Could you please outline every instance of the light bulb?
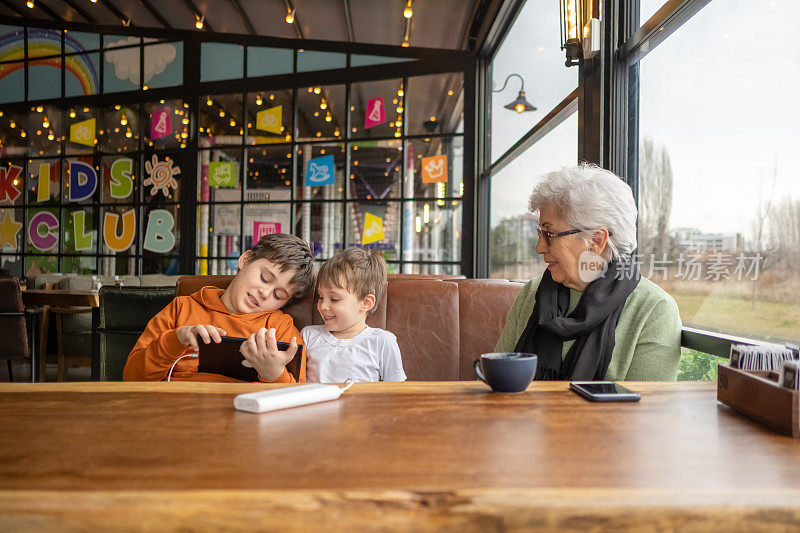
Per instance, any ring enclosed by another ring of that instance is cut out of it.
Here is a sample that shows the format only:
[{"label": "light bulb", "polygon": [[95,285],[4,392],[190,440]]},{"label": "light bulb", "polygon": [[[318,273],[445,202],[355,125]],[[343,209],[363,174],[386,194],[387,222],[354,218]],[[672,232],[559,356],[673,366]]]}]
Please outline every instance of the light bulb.
[{"label": "light bulb", "polygon": [[123,115],[120,121],[121,125],[126,126],[128,122],[126,117],[124,116]]},{"label": "light bulb", "polygon": [[49,126],[50,124],[48,119],[46,117],[43,121],[43,124],[42,124],[44,128],[49,128]]},{"label": "light bulb", "polygon": [[292,24],[294,21],[294,10],[288,10],[285,19],[286,23]]},{"label": "light bulb", "polygon": [[404,47],[409,47],[410,45],[409,41],[406,39],[402,42],[401,46]]},{"label": "light bulb", "polygon": [[325,121],[327,122],[331,122],[332,118],[330,115],[328,115],[325,117]]},{"label": "light bulb", "polygon": [[195,25],[198,30],[203,28],[204,22],[204,15],[198,18],[197,19]]},{"label": "light bulb", "polygon": [[209,96],[206,101],[206,105],[209,106],[211,106],[213,103],[212,99]]},{"label": "light bulb", "polygon": [[75,118],[76,114],[74,110],[70,110],[70,112],[69,114],[70,118]]},{"label": "light bulb", "polygon": [[313,90],[315,94],[320,94],[321,90],[321,87],[315,87]]},{"label": "light bulb", "polygon": [[263,102],[263,101],[260,95],[257,95],[255,101],[256,105],[261,106]]},{"label": "light bulb", "polygon": [[412,1],[408,0],[405,7],[403,14],[405,18],[409,19],[413,16]]},{"label": "light bulb", "polygon": [[520,104],[517,104],[515,107],[516,112],[520,113],[524,112],[525,109],[524,105]]},{"label": "light bulb", "polygon": [[26,5],[27,7],[32,9],[34,6],[34,1],[32,0],[27,0]]}]

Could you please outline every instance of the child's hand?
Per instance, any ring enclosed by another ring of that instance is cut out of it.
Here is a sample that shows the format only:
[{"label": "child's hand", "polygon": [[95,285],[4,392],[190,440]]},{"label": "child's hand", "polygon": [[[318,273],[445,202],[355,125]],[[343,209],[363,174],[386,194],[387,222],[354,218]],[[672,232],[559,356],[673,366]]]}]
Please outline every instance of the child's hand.
[{"label": "child's hand", "polygon": [[292,338],[289,348],[285,351],[278,351],[275,328],[268,329],[262,328],[250,335],[246,341],[242,343],[240,351],[244,357],[257,371],[264,381],[275,381],[283,372],[284,368],[293,358],[297,351],[297,346],[296,338]]},{"label": "child's hand", "polygon": [[180,327],[176,331],[177,337],[180,343],[184,345],[189,346],[196,351],[200,351],[197,339],[198,335],[202,339],[205,344],[209,344],[213,340],[216,344],[221,342],[221,336],[227,335],[226,331],[212,325],[196,325]]}]

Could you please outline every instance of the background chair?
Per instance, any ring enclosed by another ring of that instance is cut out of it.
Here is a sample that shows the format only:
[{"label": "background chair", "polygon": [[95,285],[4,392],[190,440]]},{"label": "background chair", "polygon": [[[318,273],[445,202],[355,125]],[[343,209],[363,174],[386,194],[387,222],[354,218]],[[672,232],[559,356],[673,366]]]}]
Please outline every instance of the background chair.
[{"label": "background chair", "polygon": [[100,314],[100,381],[121,381],[124,366],[128,356],[150,319],[165,307],[175,297],[175,290],[173,286],[161,287],[118,287],[109,286],[101,288],[99,292]]},{"label": "background chair", "polygon": [[25,311],[18,278],[0,278],[0,332],[0,354],[7,359],[9,381],[13,381],[12,361],[29,361],[30,355],[28,344],[28,337],[26,328]]}]

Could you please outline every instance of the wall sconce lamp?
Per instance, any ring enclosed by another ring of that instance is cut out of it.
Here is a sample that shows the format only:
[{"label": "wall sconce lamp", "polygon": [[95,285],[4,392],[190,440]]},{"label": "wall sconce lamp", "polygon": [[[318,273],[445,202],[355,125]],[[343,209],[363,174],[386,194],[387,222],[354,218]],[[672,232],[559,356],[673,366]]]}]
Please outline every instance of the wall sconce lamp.
[{"label": "wall sconce lamp", "polygon": [[581,60],[593,58],[600,49],[600,43],[602,7],[601,0],[560,0],[560,23],[561,49],[566,51],[566,57],[565,66],[579,65]]},{"label": "wall sconce lamp", "polygon": [[519,78],[521,82],[521,87],[517,98],[510,103],[504,106],[507,109],[521,113],[531,111],[535,111],[537,108],[528,102],[525,96],[524,85],[524,81],[520,74],[512,73],[505,80],[503,85],[500,89],[491,91],[494,93],[497,92],[502,92],[506,87],[509,80],[513,77]]}]

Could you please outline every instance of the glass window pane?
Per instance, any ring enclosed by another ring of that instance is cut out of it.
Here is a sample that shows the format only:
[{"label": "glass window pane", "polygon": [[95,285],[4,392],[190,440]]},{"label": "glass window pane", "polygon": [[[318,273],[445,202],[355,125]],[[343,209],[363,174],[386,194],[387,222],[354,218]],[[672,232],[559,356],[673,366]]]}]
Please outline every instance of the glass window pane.
[{"label": "glass window pane", "polygon": [[[43,106],[39,105],[31,109],[27,116],[25,130],[28,134],[26,138],[29,143],[29,155],[34,156],[60,155],[62,151],[62,140],[72,124],[80,119],[71,119],[65,129],[61,110],[54,106]],[[88,144],[87,148],[91,152],[93,144],[92,135],[84,138]],[[86,119],[90,118],[91,111],[88,107],[85,113]]]},{"label": "glass window pane", "polygon": [[[67,155],[76,154],[91,154],[98,140],[99,127],[102,123],[102,110],[88,107],[76,107],[67,112],[62,135],[65,139],[65,150]],[[57,118],[60,114],[54,116],[53,112],[58,113],[57,109],[47,107],[42,114],[35,115],[38,120],[49,120],[51,124],[50,128],[55,133],[59,133],[55,128],[59,125]],[[45,138],[46,130],[35,123],[31,125],[32,138],[36,139]],[[59,137],[55,136],[55,141],[49,141],[57,146]],[[39,128],[43,131],[42,136],[38,135]],[[37,131],[32,131],[35,124]]]},{"label": "glass window pane", "polygon": [[243,133],[243,115],[244,111],[241,93],[220,95],[209,95],[201,98],[199,109],[200,118],[199,139],[201,147],[224,145],[241,145]]},{"label": "glass window pane", "polygon": [[198,200],[203,201],[221,202],[240,201],[242,197],[241,173],[242,169],[242,148],[229,148],[225,149],[199,150],[200,187],[198,193]]},{"label": "glass window pane", "polygon": [[404,245],[403,260],[432,261],[459,261],[461,257],[461,228],[463,212],[460,201],[451,201],[438,200],[423,202],[405,202],[404,207]]},{"label": "glass window pane", "polygon": [[244,48],[242,45],[223,43],[205,42],[201,44],[201,82],[234,79],[243,77]]},{"label": "glass window pane", "polygon": [[643,275],[667,289],[677,302],[684,324],[749,337],[794,341],[800,340],[800,295],[797,268],[800,259],[800,184],[793,161],[796,150],[796,123],[800,117],[800,103],[795,96],[798,76],[797,56],[783,57],[774,50],[792,49],[800,4],[793,2],[754,3],[741,0],[710,3],[640,61],[639,137],[629,141],[639,148],[639,249],[643,262]]},{"label": "glass window pane", "polygon": [[293,109],[292,105],[293,99],[292,90],[280,90],[276,91],[266,91],[247,93],[247,129],[248,133],[247,144],[263,144],[279,142],[288,142],[292,140]]},{"label": "glass window pane", "polygon": [[0,172],[5,180],[11,180],[11,187],[3,190],[1,203],[6,206],[15,205],[22,205],[24,202],[24,197],[26,169],[25,160],[15,159],[12,160],[4,159],[0,161]]},{"label": "glass window pane", "polygon": [[185,148],[189,139],[189,115],[188,104],[180,100],[162,100],[155,102],[150,102],[145,105],[144,115],[145,119],[143,136],[146,145],[157,149],[164,148]]},{"label": "glass window pane", "polygon": [[[71,207],[63,210],[63,216],[62,225],[64,229],[64,240],[62,248],[62,253],[76,254],[97,254],[97,232],[94,217],[95,211],[93,207],[83,207]],[[81,269],[94,270],[95,264],[94,256],[85,258],[89,260],[90,266],[82,265]],[[75,270],[65,270],[68,272],[75,272]]]},{"label": "glass window pane", "polygon": [[464,193],[463,170],[463,137],[459,136],[452,137],[437,137],[407,140],[404,162],[406,166],[403,196],[407,198],[416,197],[461,197]]},{"label": "glass window pane", "polygon": [[344,144],[305,144],[297,147],[298,173],[296,198],[302,200],[320,200],[339,199],[344,197],[345,153]]},{"label": "glass window pane", "polygon": [[74,31],[65,31],[65,53],[76,52],[80,52],[96,50],[100,48],[100,34]]},{"label": "glass window pane", "polygon": [[28,99],[34,100],[57,99],[61,97],[61,58],[57,57],[39,60],[29,61],[28,72],[29,78]]},{"label": "glass window pane", "polygon": [[64,160],[64,166],[63,199],[64,203],[92,204],[98,196],[98,181],[97,176],[99,169],[94,166],[94,160],[92,155],[85,155],[68,158]]},{"label": "glass window pane", "polygon": [[41,274],[55,273],[59,272],[58,257],[54,255],[38,254],[33,255],[27,255],[25,258],[25,276],[30,277],[34,277]]},{"label": "glass window pane", "polygon": [[400,136],[402,132],[403,102],[403,83],[401,78],[357,83],[351,84],[350,103],[350,114],[352,129],[349,136],[355,138],[387,137]]},{"label": "glass window pane", "polygon": [[460,265],[438,264],[424,264],[406,263],[403,267],[403,274],[410,274],[441,275],[461,275],[461,269]]},{"label": "glass window pane", "polygon": [[421,76],[409,78],[407,92],[405,99],[407,110],[404,115],[407,120],[406,131],[408,135],[422,135],[444,133],[455,133],[463,131],[463,72]]},{"label": "glass window pane", "polygon": [[59,249],[59,245],[61,234],[60,232],[61,228],[59,214],[59,208],[54,207],[50,208],[26,209],[27,225],[25,229],[27,237],[27,253],[42,253],[46,252],[57,253]]},{"label": "glass window pane", "polygon": [[145,209],[143,220],[143,227],[145,231],[142,242],[143,266],[143,274],[153,273],[176,274],[180,271],[178,258],[174,257],[180,249],[180,229],[181,217],[180,205],[151,206]]},{"label": "glass window pane", "polygon": [[88,53],[86,54],[71,55],[64,57],[64,67],[65,71],[64,88],[65,97],[79,96],[96,94],[99,90],[99,69],[100,53]]},{"label": "glass window pane", "polygon": [[351,54],[350,67],[356,67],[404,62],[408,62],[415,61],[415,58],[382,56],[355,54]]},{"label": "glass window pane", "polygon": [[144,55],[145,67],[144,84],[150,88],[169,87],[183,84],[183,42],[170,42],[144,46]]},{"label": "glass window pane", "polygon": [[181,152],[153,152],[148,150],[144,154],[144,166],[141,170],[143,196],[143,200],[152,207],[159,207],[169,203],[179,202],[180,197],[180,188],[184,180],[184,171],[189,167],[186,163],[187,155]]},{"label": "glass window pane", "polygon": [[292,73],[293,69],[293,62],[294,52],[292,49],[250,46],[247,50],[247,71],[248,77],[267,76]]},{"label": "glass window pane", "polygon": [[492,176],[490,212],[491,222],[490,239],[490,277],[510,279],[529,279],[543,271],[544,263],[536,252],[538,217],[528,212],[528,198],[537,177],[548,172],[577,163],[578,127],[578,113],[574,113],[537,143],[524,152],[507,166]]},{"label": "glass window pane", "polygon": [[291,200],[291,186],[293,162],[291,145],[253,147],[245,149],[246,165],[246,188],[245,201],[264,201]]},{"label": "glass window pane", "polygon": [[11,275],[20,278],[22,277],[24,272],[23,268],[24,268],[22,257],[14,255],[0,255],[0,263],[5,270]]},{"label": "glass window pane", "polygon": [[3,227],[2,241],[0,241],[0,252],[5,254],[21,252],[22,239],[25,232],[23,226],[24,222],[22,209],[13,209],[6,206],[0,208],[0,223]]},{"label": "glass window pane", "polygon": [[129,204],[138,200],[139,196],[139,157],[134,154],[115,156],[103,156],[102,161],[102,202],[113,204]]},{"label": "glass window pane", "polygon": [[24,71],[24,62],[18,62],[16,63],[10,63],[0,64],[0,103],[4,103],[19,102],[25,100]]},{"label": "glass window pane", "polygon": [[135,104],[113,106],[105,109],[98,134],[99,144],[99,149],[104,152],[126,152],[138,150],[139,145],[140,130],[139,121],[139,106]]},{"label": "glass window pane", "polygon": [[116,35],[107,35],[103,37],[103,47],[108,49],[109,48],[118,48],[128,46],[132,46],[137,45],[141,43],[141,38],[132,36]]},{"label": "glass window pane", "polygon": [[41,57],[59,55],[61,54],[61,39],[62,35],[60,31],[47,29],[35,28],[28,28],[28,57]]},{"label": "glass window pane", "polygon": [[640,15],[639,19],[640,25],[644,24],[648,20],[666,3],[665,0],[639,0],[639,11]]},{"label": "glass window pane", "polygon": [[136,275],[136,256],[129,254],[120,253],[110,257],[100,257],[100,269],[99,274],[102,276],[107,276],[112,277],[116,275],[124,276],[129,275],[131,276]]},{"label": "glass window pane", "polygon": [[[264,235],[273,233],[290,232],[291,202],[265,202],[263,203],[245,203],[244,214],[244,225],[242,233],[244,237],[244,250],[254,245],[254,235],[256,236],[255,241]],[[277,199],[283,194],[288,198],[287,191],[275,191],[272,197]]]},{"label": "glass window pane", "polygon": [[334,69],[346,67],[346,54],[342,53],[307,50],[298,50],[297,55],[297,72]]},{"label": "glass window pane", "polygon": [[347,202],[347,232],[346,237],[347,247],[356,246],[373,250],[380,250],[385,260],[399,260],[399,238],[400,202]]},{"label": "glass window pane", "polygon": [[12,113],[0,111],[0,143],[3,147],[4,157],[23,157],[27,155],[28,151],[28,133],[26,129],[26,117],[24,113]]},{"label": "glass window pane", "polygon": [[349,197],[368,200],[381,200],[389,198],[398,198],[402,196],[400,188],[402,166],[404,161],[401,140],[385,140],[383,141],[366,141],[350,145],[351,150],[350,183]]},{"label": "glass window pane", "polygon": [[294,233],[309,243],[313,254],[316,259],[327,259],[331,257],[342,248],[342,210],[343,206],[341,202],[306,202],[295,205],[295,229]]},{"label": "glass window pane", "polygon": [[57,158],[50,159],[33,159],[28,161],[28,174],[29,178],[27,188],[27,201],[28,205],[44,204],[59,204],[61,197],[61,177],[63,173],[61,166],[61,159]]},{"label": "glass window pane", "polygon": [[[136,253],[139,248],[140,235],[139,228],[144,226],[140,224],[141,211],[132,205],[121,205],[117,206],[105,207],[101,210],[102,220],[101,224],[103,235],[101,249],[103,254],[125,257]],[[108,259],[103,259],[104,263],[109,263]],[[107,264],[107,270],[112,269]]]},{"label": "glass window pane", "polygon": [[517,73],[525,80],[526,98],[538,111],[518,113],[502,107],[516,99],[521,88],[520,80],[516,77],[511,78],[503,91],[492,94],[491,116],[492,120],[491,129],[492,137],[491,158],[493,162],[508,149],[578,86],[578,67],[565,67],[565,53],[560,49],[559,2],[536,2],[530,1],[525,4],[492,62],[493,90],[500,90],[510,74]]},{"label": "glass window pane", "polygon": [[4,25],[0,24],[0,51],[0,61],[24,60],[24,28],[15,26]]},{"label": "glass window pane", "polygon": [[345,85],[336,85],[334,86],[317,86],[298,89],[297,113],[298,117],[297,129],[298,141],[324,140],[329,139],[341,138],[343,130],[346,126],[345,101]]},{"label": "glass window pane", "polygon": [[140,47],[135,47],[117,48],[103,52],[104,60],[103,91],[107,93],[139,90],[140,86],[140,74],[141,64]]}]

